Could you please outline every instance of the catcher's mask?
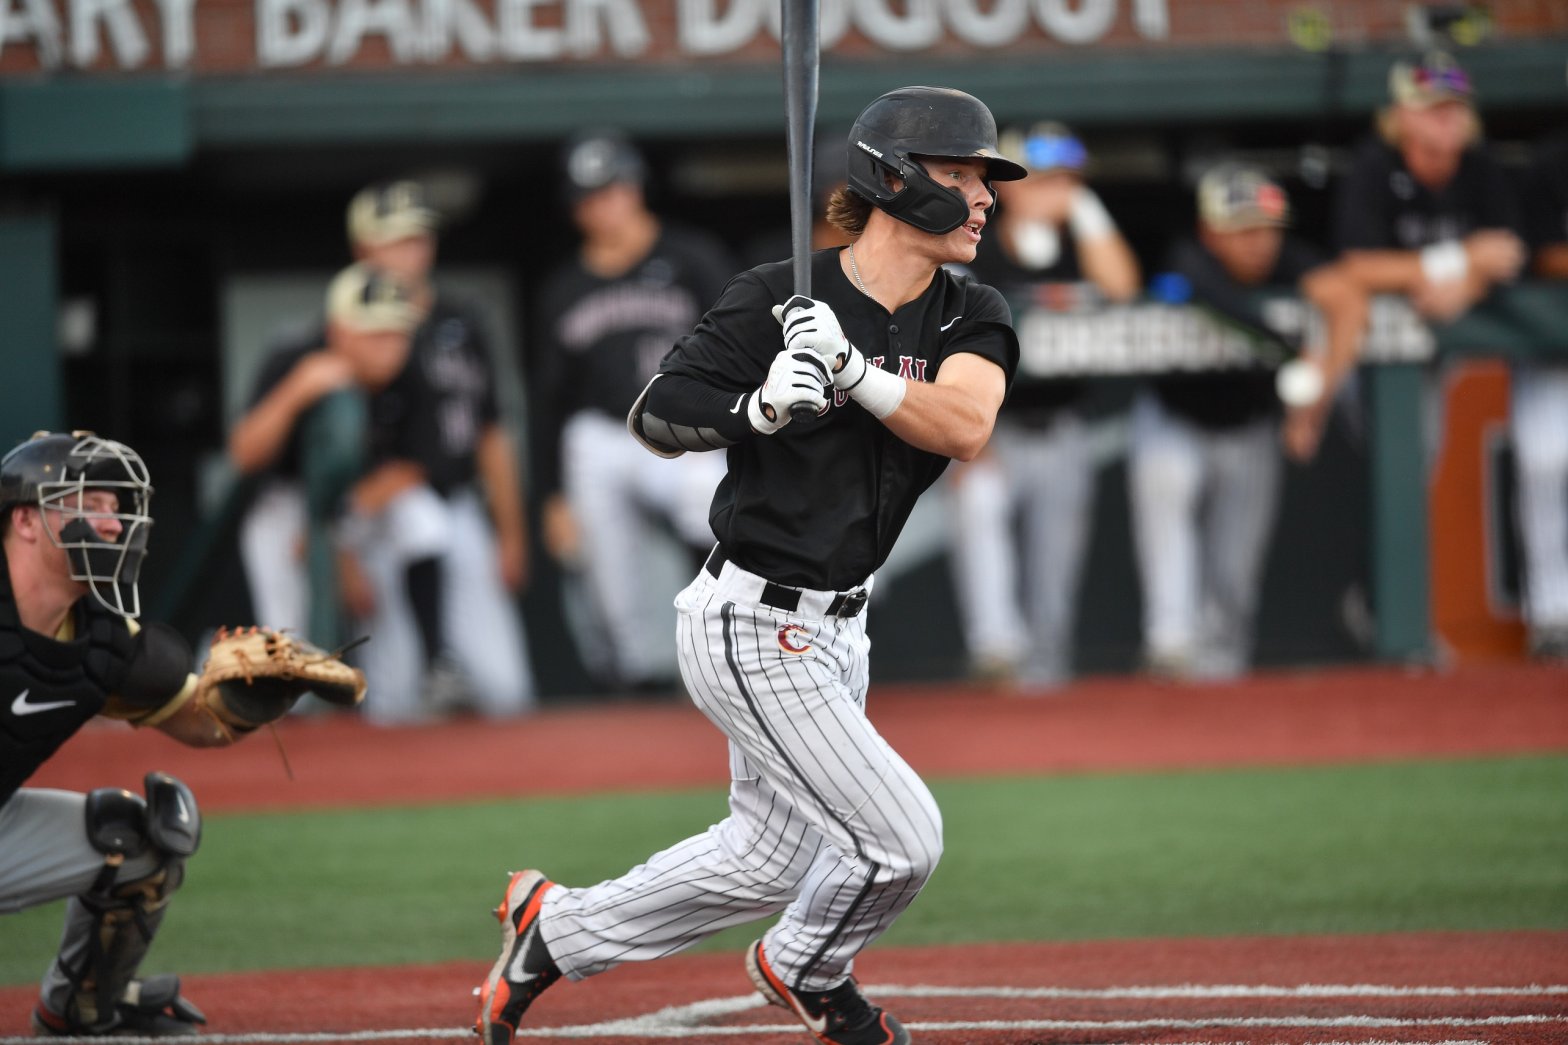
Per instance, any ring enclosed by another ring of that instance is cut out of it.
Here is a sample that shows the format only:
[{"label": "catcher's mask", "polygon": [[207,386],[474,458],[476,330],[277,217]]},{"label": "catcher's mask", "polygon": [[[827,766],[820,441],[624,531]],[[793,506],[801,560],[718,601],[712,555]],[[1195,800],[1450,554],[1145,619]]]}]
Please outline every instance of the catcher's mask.
[{"label": "catcher's mask", "polygon": [[[140,615],[138,580],[153,520],[148,512],[152,491],[148,471],[141,457],[126,445],[82,430],[69,433],[38,433],[12,450],[0,462],[0,513],[18,505],[36,505],[43,513],[58,513],[63,519],[58,531],[46,522],[45,529],[53,543],[67,552],[71,579],[86,583],[93,596],[108,609],[129,619]],[[114,495],[116,504],[113,512],[89,507],[89,491],[107,491]],[[112,541],[101,536],[93,523],[106,519],[118,520],[121,531]]]},{"label": "catcher's mask", "polygon": [[[969,206],[965,199],[932,179],[916,157],[980,159],[987,163],[986,182],[1024,179],[1028,171],[998,152],[996,123],[990,111],[979,99],[956,89],[916,86],[894,90],[877,98],[857,117],[848,139],[847,181],[850,189],[886,213],[931,234],[947,234],[969,220]],[[885,173],[901,178],[904,186],[895,192],[886,184]]]}]

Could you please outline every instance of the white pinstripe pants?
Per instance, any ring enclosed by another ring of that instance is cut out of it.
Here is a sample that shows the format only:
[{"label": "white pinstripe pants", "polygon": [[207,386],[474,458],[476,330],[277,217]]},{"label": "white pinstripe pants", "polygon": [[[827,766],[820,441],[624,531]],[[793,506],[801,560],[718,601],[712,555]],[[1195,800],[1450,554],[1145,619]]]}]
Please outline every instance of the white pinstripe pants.
[{"label": "white pinstripe pants", "polygon": [[807,592],[795,615],[756,602],[761,580],[728,563],[717,580],[704,571],[676,599],[680,667],[695,704],[728,736],[731,766],[730,816],[707,831],[664,850],[619,878],[585,889],[553,888],[544,899],[541,927],[552,956],[567,976],[577,980],[627,961],[649,960],[679,951],[722,929],[783,912],[765,938],[770,965],[796,989],[823,990],[849,976],[854,956],[882,933],[916,896],[934,869],[942,850],[941,815],[926,785],[879,735],[864,714],[869,646],[863,613],[853,619],[824,618],[808,604],[825,604],[826,595]]},{"label": "white pinstripe pants", "polygon": [[1517,505],[1525,562],[1526,616],[1532,627],[1543,629],[1568,628],[1568,366],[1517,367],[1513,374],[1511,422],[1519,476]]}]

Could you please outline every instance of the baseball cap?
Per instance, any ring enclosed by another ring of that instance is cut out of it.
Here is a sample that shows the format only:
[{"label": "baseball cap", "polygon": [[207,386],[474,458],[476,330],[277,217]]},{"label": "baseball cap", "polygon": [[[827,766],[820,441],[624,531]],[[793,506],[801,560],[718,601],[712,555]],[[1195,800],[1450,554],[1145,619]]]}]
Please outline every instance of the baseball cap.
[{"label": "baseball cap", "polygon": [[341,271],[330,284],[327,296],[327,315],[332,321],[362,332],[409,331],[419,324],[421,314],[410,290],[388,273],[364,263],[357,263]]},{"label": "baseball cap", "polygon": [[628,182],[639,185],[644,182],[645,166],[642,156],[626,137],[615,131],[593,131],[574,137],[564,149],[562,162],[567,197],[574,201],[617,182]]},{"label": "baseball cap", "polygon": [[1418,62],[1403,61],[1395,63],[1390,70],[1389,79],[1390,96],[1395,103],[1423,108],[1448,101],[1469,102],[1474,94],[1472,82],[1467,72],[1447,52],[1435,51],[1427,54]]},{"label": "baseball cap", "polygon": [[369,186],[358,193],[350,203],[347,216],[349,241],[357,244],[376,245],[432,232],[440,226],[440,216],[428,203],[424,186],[417,181],[401,180]]},{"label": "baseball cap", "polygon": [[1059,170],[1081,172],[1087,164],[1088,155],[1085,146],[1068,128],[1058,122],[1042,122],[1027,128],[1012,128],[1005,132],[999,142],[999,151],[1005,155],[1018,157],[1031,172],[1045,172]]},{"label": "baseball cap", "polygon": [[1286,226],[1289,221],[1289,202],[1285,191],[1259,168],[1242,164],[1223,164],[1205,173],[1198,183],[1198,204],[1200,217],[1204,223],[1219,231],[1233,231],[1261,226]]}]

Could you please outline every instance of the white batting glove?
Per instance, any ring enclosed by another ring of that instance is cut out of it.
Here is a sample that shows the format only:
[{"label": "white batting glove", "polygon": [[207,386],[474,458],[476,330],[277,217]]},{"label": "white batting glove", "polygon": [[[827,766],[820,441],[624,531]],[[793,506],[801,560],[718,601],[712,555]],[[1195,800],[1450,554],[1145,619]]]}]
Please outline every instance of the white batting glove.
[{"label": "white batting glove", "polygon": [[849,342],[830,306],[823,302],[797,295],[772,308],[772,314],[783,327],[786,350],[803,349],[817,354],[830,370],[833,387],[848,394],[878,419],[884,419],[901,405],[907,388],[903,379],[893,374],[870,367],[864,354]]},{"label": "white batting glove", "polygon": [[776,355],[764,384],[749,397],[747,403],[747,417],[754,431],[766,435],[773,434],[790,422],[792,410],[804,406],[816,415],[827,408],[827,390],[832,384],[826,365],[816,353],[808,350],[791,350],[786,348]]},{"label": "white batting glove", "polygon": [[796,294],[782,304],[773,307],[772,314],[782,326],[785,345],[788,350],[804,349],[816,352],[832,371],[835,388],[845,389],[863,373],[865,363],[863,355],[848,341],[836,316],[828,304]]}]

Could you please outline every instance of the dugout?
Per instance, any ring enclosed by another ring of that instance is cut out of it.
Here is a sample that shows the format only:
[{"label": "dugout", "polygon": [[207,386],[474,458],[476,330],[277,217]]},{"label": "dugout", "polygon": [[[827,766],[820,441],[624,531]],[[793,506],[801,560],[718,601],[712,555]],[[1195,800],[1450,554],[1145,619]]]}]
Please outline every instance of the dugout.
[{"label": "dugout", "polygon": [[[154,606],[189,569],[222,482],[212,469],[239,386],[233,358],[236,286],[256,310],[291,307],[301,287],[344,263],[343,206],[357,187],[392,174],[438,173],[468,210],[442,237],[442,264],[493,300],[522,385],[529,372],[523,307],[545,268],[573,242],[554,187],[557,143],[582,125],[623,126],[648,153],[656,210],[720,233],[744,261],[787,224],[777,51],[760,1],[568,0],[536,5],[330,0],[193,5],[34,0],[6,6],[0,36],[0,323],[6,349],[0,404],[4,442],[68,423],[115,434],[144,453],[157,480],[159,530],[144,584]],[[1191,180],[1210,158],[1239,150],[1285,175],[1303,232],[1321,227],[1343,151],[1368,130],[1391,60],[1412,50],[1405,4],[1326,3],[1305,14],[1295,4],[1087,0],[1077,3],[828,1],[818,126],[845,127],[868,98],[906,82],[950,83],[983,97],[1002,123],[1061,118],[1083,134],[1096,158],[1095,185],[1152,273],[1168,239],[1191,225]],[[1399,510],[1421,514],[1420,484],[1374,490],[1365,445],[1341,429],[1313,471],[1291,470],[1265,596],[1258,655],[1269,664],[1425,653],[1424,546],[1374,544],[1368,519],[1374,497],[1415,498]],[[1516,165],[1534,139],[1562,120],[1568,13],[1507,1],[1487,10],[1437,6],[1423,28],[1464,53],[1492,141]],[[1080,659],[1088,670],[1125,670],[1135,662],[1138,610],[1121,478],[1114,458],[1102,473],[1096,535],[1080,616]],[[896,608],[952,604],[944,563],[929,553],[909,567],[874,622],[880,677],[933,677],[962,666],[954,630]],[[556,656],[553,575],[545,568],[524,604],[545,691],[570,692],[582,676]],[[1411,376],[1390,378],[1384,422],[1406,432],[1398,451],[1417,461]],[[181,609],[187,631],[244,613],[223,598],[240,571],[219,554],[217,601]],[[1345,593],[1382,583],[1386,596],[1370,634],[1347,628]],[[1305,509],[1334,497],[1344,509],[1328,527]]]}]

